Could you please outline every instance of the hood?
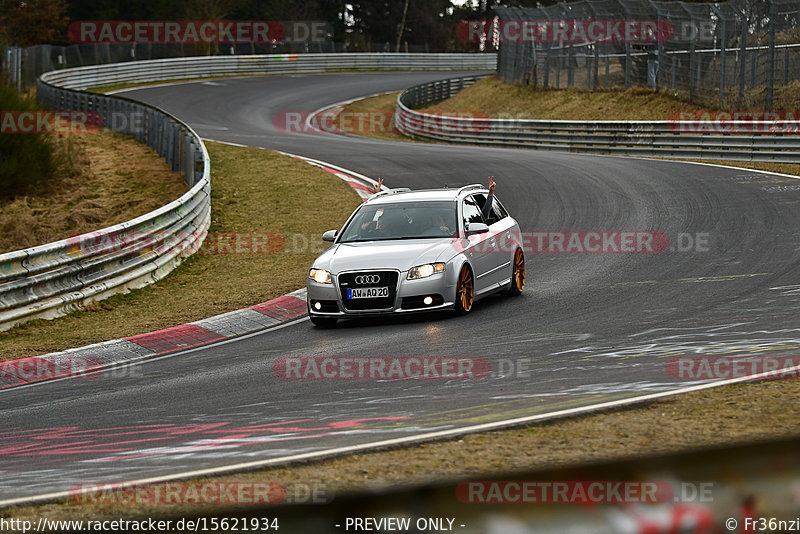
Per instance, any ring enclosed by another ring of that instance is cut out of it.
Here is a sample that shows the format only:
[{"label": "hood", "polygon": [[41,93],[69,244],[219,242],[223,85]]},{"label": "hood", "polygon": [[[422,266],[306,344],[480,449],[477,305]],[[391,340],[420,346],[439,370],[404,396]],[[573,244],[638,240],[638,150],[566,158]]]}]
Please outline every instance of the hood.
[{"label": "hood", "polygon": [[446,262],[457,253],[451,239],[431,238],[432,239],[394,240],[339,244],[333,246],[320,256],[314,263],[315,268],[326,269],[335,274],[346,271],[370,269],[397,269],[401,271],[406,271],[417,265],[439,261]]}]

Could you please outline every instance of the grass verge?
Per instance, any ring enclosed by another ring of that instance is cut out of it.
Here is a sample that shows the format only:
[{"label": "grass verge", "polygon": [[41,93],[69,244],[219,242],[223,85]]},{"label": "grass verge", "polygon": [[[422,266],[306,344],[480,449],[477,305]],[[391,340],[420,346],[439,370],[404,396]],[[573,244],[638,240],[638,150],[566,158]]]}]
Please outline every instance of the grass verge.
[{"label": "grass verge", "polygon": [[482,79],[450,98],[425,108],[427,112],[468,111],[484,114],[494,118],[533,118],[547,120],[667,120],[670,114],[679,111],[699,111],[707,108],[689,104],[675,97],[640,87],[632,88],[622,91],[586,91],[575,89],[552,89],[546,90],[506,84],[493,75]]},{"label": "grass verge", "polygon": [[[304,286],[308,265],[326,245],[320,238],[322,232],[343,221],[361,201],[347,183],[299,160],[266,150],[236,147],[210,142],[208,146],[212,163],[212,224],[209,245],[203,252],[189,258],[166,278],[155,284],[87,306],[85,310],[52,321],[36,320],[0,333],[0,361],[21,358],[174,326],[260,303]],[[300,238],[294,246],[288,246],[280,254],[268,253],[271,248],[248,246],[252,239],[266,238],[275,233]],[[239,254],[235,248],[213,246],[220,237],[233,237],[243,244]]]}]

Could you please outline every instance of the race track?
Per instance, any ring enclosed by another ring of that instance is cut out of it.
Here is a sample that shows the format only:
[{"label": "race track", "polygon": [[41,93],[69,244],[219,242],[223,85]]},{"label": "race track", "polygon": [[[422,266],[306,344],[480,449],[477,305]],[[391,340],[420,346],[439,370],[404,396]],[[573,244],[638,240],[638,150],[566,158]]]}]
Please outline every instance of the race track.
[{"label": "race track", "polygon": [[[240,78],[138,89],[124,95],[159,106],[192,126],[204,138],[276,149],[329,162],[375,178],[382,177],[388,186],[419,188],[484,182],[492,174],[498,182],[497,194],[525,231],[656,231],[669,235],[673,249],[657,254],[601,253],[527,255],[528,285],[520,299],[492,298],[480,302],[468,317],[419,317],[342,323],[336,330],[318,330],[305,320],[227,342],[182,352],[139,364],[123,377],[48,382],[32,387],[0,391],[5,420],[0,436],[0,501],[69,490],[74,484],[166,477],[193,471],[312,453],[553,412],[692,386],[692,380],[675,380],[668,371],[669,359],[681,355],[796,355],[800,342],[800,256],[800,192],[791,178],[754,171],[662,161],[535,151],[380,141],[326,133],[281,133],[272,122],[277,113],[313,110],[351,98],[463,74],[461,73],[351,73]],[[391,357],[429,356],[485,358],[496,372],[521,359],[530,371],[470,380],[282,380],[273,374],[272,362],[286,356]]]}]

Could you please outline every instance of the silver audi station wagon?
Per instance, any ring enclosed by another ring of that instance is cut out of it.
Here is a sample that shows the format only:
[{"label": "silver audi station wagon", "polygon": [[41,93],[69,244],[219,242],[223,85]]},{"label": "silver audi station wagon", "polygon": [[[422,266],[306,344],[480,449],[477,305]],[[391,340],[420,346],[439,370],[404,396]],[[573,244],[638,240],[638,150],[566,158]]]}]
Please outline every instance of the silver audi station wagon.
[{"label": "silver audi station wagon", "polygon": [[452,310],[460,314],[468,313],[476,300],[497,292],[520,295],[525,283],[525,263],[519,226],[494,195],[490,198],[486,187],[476,184],[459,188],[412,191],[406,188],[383,191],[373,195],[353,212],[342,228],[325,232],[321,238],[334,244],[314,261],[307,278],[307,299],[310,321],[320,327],[333,326],[338,319],[379,314],[398,314],[437,310]]}]

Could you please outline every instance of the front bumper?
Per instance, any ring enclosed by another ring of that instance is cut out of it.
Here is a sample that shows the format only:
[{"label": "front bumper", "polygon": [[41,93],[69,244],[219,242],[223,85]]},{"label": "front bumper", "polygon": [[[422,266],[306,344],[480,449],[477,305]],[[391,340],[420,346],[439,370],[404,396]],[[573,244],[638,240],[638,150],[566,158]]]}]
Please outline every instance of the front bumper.
[{"label": "front bumper", "polygon": [[[455,284],[451,284],[447,272],[436,274],[427,278],[414,280],[406,280],[407,271],[399,272],[393,296],[388,303],[375,305],[375,307],[364,301],[380,302],[380,299],[360,299],[359,306],[367,306],[367,309],[353,309],[344,296],[346,292],[339,283],[344,274],[368,274],[375,271],[359,271],[333,275],[333,284],[320,284],[311,279],[307,280],[307,301],[310,315],[322,317],[350,317],[414,313],[450,309],[454,308],[455,298]],[[423,299],[429,296],[433,298],[431,304],[424,304]]]}]

